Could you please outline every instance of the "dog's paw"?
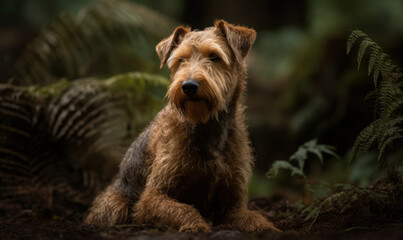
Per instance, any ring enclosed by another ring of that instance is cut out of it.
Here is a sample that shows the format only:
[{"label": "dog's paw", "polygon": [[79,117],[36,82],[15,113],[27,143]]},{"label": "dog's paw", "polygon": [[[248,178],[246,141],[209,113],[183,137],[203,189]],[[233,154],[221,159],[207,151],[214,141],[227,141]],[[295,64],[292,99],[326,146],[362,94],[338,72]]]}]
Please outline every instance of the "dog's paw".
[{"label": "dog's paw", "polygon": [[259,213],[255,211],[248,211],[250,210],[246,211],[241,214],[237,214],[239,219],[235,220],[235,224],[238,229],[245,232],[253,232],[257,231],[259,232],[269,230],[277,232],[282,232],[282,231],[274,226],[273,223],[268,220]]},{"label": "dog's paw", "polygon": [[190,224],[186,224],[181,227],[180,227],[179,231],[182,232],[195,233],[199,232],[203,232],[207,233],[212,231],[211,227],[206,223],[199,223],[195,224],[189,223]]},{"label": "dog's paw", "polygon": [[260,232],[269,230],[277,232],[282,232],[281,230],[277,228],[269,221],[265,219],[262,221],[254,221],[249,224],[246,224],[244,227],[244,231],[249,232],[256,232],[254,231]]}]

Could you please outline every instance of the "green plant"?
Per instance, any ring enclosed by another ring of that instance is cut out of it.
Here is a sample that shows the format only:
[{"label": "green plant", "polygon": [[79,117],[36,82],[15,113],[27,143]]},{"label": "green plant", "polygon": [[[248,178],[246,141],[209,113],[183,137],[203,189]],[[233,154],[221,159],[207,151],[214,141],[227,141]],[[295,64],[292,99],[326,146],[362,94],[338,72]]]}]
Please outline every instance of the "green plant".
[{"label": "green plant", "polygon": [[52,206],[53,196],[56,194],[76,203],[89,204],[93,196],[100,188],[104,180],[108,180],[115,172],[118,162],[133,138],[146,124],[159,109],[168,81],[163,77],[142,73],[134,72],[115,76],[107,79],[88,78],[71,81],[61,81],[42,87],[33,86],[27,87],[19,87],[12,85],[0,85],[0,178],[2,183],[0,187],[0,199],[4,202],[28,202],[32,204],[45,202],[48,207]]},{"label": "green plant", "polygon": [[310,230],[314,224],[319,225],[326,225],[326,222],[333,222],[336,217],[337,223],[332,224],[332,230],[342,230],[347,231],[364,228],[365,229],[376,229],[385,226],[392,228],[402,226],[398,224],[394,227],[392,223],[399,222],[401,218],[398,209],[401,209],[402,187],[402,175],[390,175],[385,178],[381,178],[370,187],[361,188],[348,184],[335,184],[331,187],[333,192],[311,205],[307,206],[302,206],[300,210],[300,216],[307,225],[307,229]]},{"label": "green plant", "polygon": [[116,172],[118,164],[128,146],[137,134],[159,110],[169,81],[161,75],[151,74],[159,69],[158,59],[154,49],[157,42],[170,34],[172,29],[177,25],[175,21],[139,5],[122,0],[101,0],[82,10],[75,16],[64,13],[27,46],[25,51],[15,65],[15,71],[8,84],[0,84],[0,202],[21,204],[25,207],[39,205],[51,207],[57,196],[62,200],[87,205],[105,181],[109,181]]},{"label": "green plant", "polygon": [[[270,178],[276,177],[281,170],[287,170],[291,171],[291,175],[296,175],[301,177],[306,178],[304,171],[305,162],[309,159],[308,156],[309,153],[314,154],[320,161],[323,165],[323,153],[331,155],[335,157],[339,156],[334,152],[335,148],[329,145],[319,144],[317,143],[317,139],[313,139],[300,146],[296,152],[292,155],[290,157],[288,161],[284,160],[276,160],[272,165],[268,172],[267,171],[266,176]],[[297,166],[293,163],[297,162]]]},{"label": "green plant", "polygon": [[354,160],[367,151],[377,142],[378,148],[378,160],[382,160],[386,149],[394,143],[402,144],[397,141],[403,138],[403,93],[402,88],[403,84],[402,79],[403,75],[400,69],[382,49],[379,45],[370,38],[363,32],[359,30],[354,30],[347,39],[347,55],[353,46],[359,44],[357,57],[358,67],[359,69],[364,55],[367,51],[369,56],[368,65],[368,74],[373,73],[374,90],[367,95],[366,99],[370,99],[374,101],[374,112],[375,120],[360,132],[354,143],[349,163]]},{"label": "green plant", "polygon": [[[368,75],[373,74],[373,83],[375,89],[368,94],[366,100],[371,99],[374,103],[374,112],[375,120],[371,123],[359,133],[352,148],[352,153],[348,160],[348,164],[370,149],[370,148],[377,140],[378,144],[378,160],[382,160],[387,147],[394,143],[402,144],[398,140],[403,138],[403,106],[402,79],[403,75],[400,69],[382,49],[371,39],[363,32],[359,30],[355,30],[350,35],[347,42],[347,55],[355,44],[359,45],[357,59],[359,69],[366,51],[369,51],[368,70]],[[390,214],[392,220],[396,217],[395,210],[401,207],[402,180],[402,176],[392,171],[389,175],[368,187],[361,188],[348,184],[335,184],[327,186],[331,189],[331,193],[310,205],[304,205],[300,210],[301,217],[309,224],[308,229],[312,227],[315,222],[328,221],[327,218],[338,218],[341,228],[350,227],[346,230],[353,230],[360,227],[364,222],[357,221],[354,219],[371,219],[368,224],[377,224],[378,218],[381,222],[390,221],[387,219],[383,219],[383,214]]]},{"label": "green plant", "polygon": [[40,35],[29,44],[15,65],[15,71],[9,83],[21,85],[39,84],[44,85],[57,81],[61,78],[72,80],[86,77],[99,76],[108,76],[124,72],[133,71],[158,72],[159,68],[159,62],[155,50],[155,46],[162,38],[167,37],[178,23],[171,19],[144,7],[124,0],[101,0],[83,9],[75,17],[68,13],[62,13],[59,18],[42,31]]}]

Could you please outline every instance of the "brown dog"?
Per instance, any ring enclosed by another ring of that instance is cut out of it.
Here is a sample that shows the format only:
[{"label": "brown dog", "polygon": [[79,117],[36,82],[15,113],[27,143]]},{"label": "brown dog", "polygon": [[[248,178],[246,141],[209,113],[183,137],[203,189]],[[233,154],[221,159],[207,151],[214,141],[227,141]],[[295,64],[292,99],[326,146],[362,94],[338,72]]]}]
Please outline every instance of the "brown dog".
[{"label": "brown dog", "polygon": [[243,231],[261,231],[267,229],[278,230],[270,222],[257,212],[247,209],[248,184],[250,179],[253,160],[248,136],[244,122],[244,107],[241,99],[245,88],[246,69],[245,60],[257,35],[254,30],[229,24],[223,20],[215,21],[215,26],[204,30],[191,32],[189,28],[181,27],[176,28],[172,35],[159,43],[156,48],[161,61],[161,67],[167,64],[171,71],[171,84],[167,93],[169,104],[160,112],[149,126],[132,144],[121,163],[119,173],[111,185],[95,199],[85,223],[107,226],[132,222],[139,223],[156,223],[168,225],[181,231],[192,232],[211,232],[211,225],[229,224]]}]

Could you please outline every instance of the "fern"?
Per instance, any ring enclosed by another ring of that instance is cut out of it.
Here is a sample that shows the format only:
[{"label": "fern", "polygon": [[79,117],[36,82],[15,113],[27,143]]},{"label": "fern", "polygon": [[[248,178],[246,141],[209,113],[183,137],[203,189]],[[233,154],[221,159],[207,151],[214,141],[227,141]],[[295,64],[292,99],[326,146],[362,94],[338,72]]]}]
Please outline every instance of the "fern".
[{"label": "fern", "polygon": [[281,170],[287,170],[291,171],[291,176],[296,175],[304,178],[306,177],[304,173],[300,168],[296,167],[289,162],[288,161],[280,160],[276,160],[272,165],[270,169],[266,174],[267,177],[272,178],[276,177],[280,171]]},{"label": "fern", "polygon": [[359,217],[364,217],[373,216],[377,214],[373,212],[373,208],[378,210],[383,208],[394,201],[399,202],[400,200],[396,199],[392,199],[395,195],[399,195],[401,191],[399,190],[397,194],[394,188],[399,186],[389,185],[386,184],[367,188],[361,188],[348,184],[333,184],[333,192],[314,204],[306,207],[302,209],[301,214],[304,218],[304,221],[311,221],[310,225],[311,227],[321,214],[325,219],[327,214],[342,217],[339,220],[345,224],[352,220],[355,221],[354,216]]},{"label": "fern", "polygon": [[[367,151],[377,142],[378,144],[378,160],[382,160],[386,149],[394,143],[403,138],[402,134],[403,128],[402,114],[403,110],[403,103],[402,80],[403,75],[399,68],[386,53],[384,53],[380,46],[371,39],[363,32],[359,30],[354,30],[347,39],[347,53],[349,53],[352,47],[359,44],[358,49],[357,61],[359,68],[365,52],[369,52],[368,69],[368,74],[373,73],[373,81],[375,89],[367,95],[366,99],[374,99],[374,114],[376,119],[368,126],[362,130],[357,137],[353,146],[349,163]],[[381,82],[377,81],[381,76]]]},{"label": "fern", "polygon": [[[313,139],[300,146],[296,152],[292,155],[290,157],[288,161],[282,160],[278,160],[274,162],[269,170],[266,174],[267,177],[272,178],[276,177],[281,170],[290,170],[292,175],[297,175],[301,177],[306,178],[304,171],[305,162],[309,159],[308,157],[308,153],[314,154],[320,161],[323,165],[323,153],[331,155],[338,158],[338,155],[334,152],[335,148],[329,145],[319,144],[317,143],[317,139]],[[296,162],[297,166],[290,163]]]},{"label": "fern", "polygon": [[30,204],[45,202],[50,206],[54,195],[61,195],[73,202],[84,204],[88,204],[95,193],[100,189],[103,179],[109,178],[131,140],[159,109],[168,83],[167,79],[154,75],[134,72],[115,76],[107,79],[88,78],[75,80],[71,82],[63,81],[41,87],[34,86],[28,87],[19,87],[11,85],[0,85],[0,190],[0,199],[5,202],[23,202]]},{"label": "fern", "polygon": [[[143,73],[157,71],[159,64],[154,48],[159,40],[169,35],[177,23],[170,19],[144,7],[122,0],[101,0],[84,9],[74,16],[64,13],[41,33],[25,50],[15,65],[14,73],[9,82],[16,85],[0,84],[0,200],[8,202],[52,205],[53,197],[59,195],[72,202],[88,204],[104,180],[109,180],[113,171],[128,145],[159,109],[168,83],[166,78],[156,75]],[[116,75],[107,79],[102,76],[125,72],[129,69],[143,71]]]},{"label": "fern", "polygon": [[358,68],[360,67],[363,57],[368,48],[370,53],[368,68],[368,76],[373,69],[373,75],[374,85],[376,89],[379,83],[377,82],[380,72],[383,78],[388,78],[391,80],[397,80],[403,76],[398,66],[394,64],[390,57],[385,53],[383,51],[379,45],[370,38],[363,32],[359,30],[354,30],[348,38],[347,43],[347,54],[349,54],[354,44],[361,42],[359,45],[357,58]]},{"label": "fern", "polygon": [[[307,176],[305,175],[304,170],[305,162],[309,159],[308,154],[310,153],[316,156],[320,161],[323,165],[323,154],[325,153],[334,157],[339,158],[339,156],[334,152],[335,148],[329,145],[319,144],[317,143],[317,139],[313,139],[300,146],[296,152],[292,155],[290,157],[288,161],[282,160],[278,160],[273,163],[270,169],[266,174],[267,177],[272,178],[276,177],[281,170],[287,170],[291,171],[291,175],[295,175],[303,178],[305,191],[316,192],[310,185],[307,180]],[[311,205],[301,209],[301,213],[304,217],[304,221],[314,219],[318,216],[322,209],[322,206]]]},{"label": "fern", "polygon": [[57,81],[62,77],[70,80],[93,76],[105,76],[133,70],[151,72],[156,72],[159,68],[158,59],[154,49],[159,40],[169,35],[178,23],[149,9],[133,3],[122,0],[102,0],[82,10],[75,16],[65,13],[61,14],[59,18],[49,26],[31,43],[27,47],[25,51],[16,63],[13,76],[8,82],[21,85],[39,84],[44,85]]}]

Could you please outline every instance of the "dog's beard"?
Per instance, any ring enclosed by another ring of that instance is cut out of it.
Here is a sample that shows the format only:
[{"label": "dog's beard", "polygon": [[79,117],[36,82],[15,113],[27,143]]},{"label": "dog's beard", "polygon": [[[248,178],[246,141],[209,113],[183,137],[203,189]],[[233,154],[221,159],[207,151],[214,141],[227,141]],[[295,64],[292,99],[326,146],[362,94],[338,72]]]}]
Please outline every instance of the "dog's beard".
[{"label": "dog's beard", "polygon": [[194,101],[186,100],[184,103],[183,107],[183,111],[185,115],[188,120],[194,123],[205,123],[210,119],[211,115],[211,110],[209,107],[207,102],[203,100]]}]

